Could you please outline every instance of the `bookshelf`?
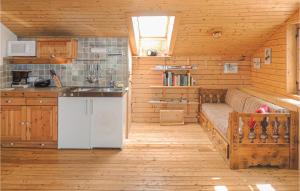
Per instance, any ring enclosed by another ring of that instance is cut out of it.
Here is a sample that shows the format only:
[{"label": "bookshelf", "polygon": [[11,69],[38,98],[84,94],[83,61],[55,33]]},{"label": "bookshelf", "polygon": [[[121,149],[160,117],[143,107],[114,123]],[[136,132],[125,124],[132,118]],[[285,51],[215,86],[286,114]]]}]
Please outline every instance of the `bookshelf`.
[{"label": "bookshelf", "polygon": [[[161,90],[161,94],[147,101],[154,107],[158,107],[164,110],[169,109],[168,111],[172,113],[174,108],[179,109],[183,112],[184,110],[188,113],[196,107],[199,111],[199,100],[194,97],[194,93],[199,91],[200,86],[196,86],[192,75],[193,71],[197,70],[196,66],[190,64],[189,60],[185,63],[179,63],[182,65],[174,64],[170,60],[166,59],[164,65],[156,65],[149,69],[155,72],[161,72],[161,84],[150,85],[149,88]],[[175,98],[173,94],[176,93],[180,93],[180,96]]]},{"label": "bookshelf", "polygon": [[148,103],[155,104],[166,104],[181,105],[196,105],[200,104],[198,102],[190,101],[183,102],[181,101],[163,101],[151,100],[149,101],[148,102]]},{"label": "bookshelf", "polygon": [[196,83],[191,75],[191,71],[198,69],[195,67],[197,66],[191,65],[189,63],[189,59],[186,65],[168,65],[167,66],[166,61],[164,65],[157,65],[153,68],[152,69],[153,71],[157,71],[161,72],[162,76],[161,74],[162,85],[165,86],[171,87],[172,86],[181,86],[185,87],[188,86],[192,86]]},{"label": "bookshelf", "polygon": [[193,68],[187,69],[164,69],[152,68],[152,70],[156,71],[160,71],[164,72],[171,71],[171,72],[182,71],[187,72],[188,71],[197,70]]},{"label": "bookshelf", "polygon": [[[162,96],[158,99],[153,99],[148,101],[148,103],[155,105],[188,105],[186,106],[193,105],[199,105],[199,101],[191,100],[190,99],[190,94],[189,90],[196,90],[200,88],[199,86],[195,86],[192,79],[191,71],[196,70],[197,70],[196,66],[190,65],[189,60],[187,60],[187,64],[185,65],[170,65],[165,61],[165,65],[157,65],[150,69],[153,71],[160,72],[162,73],[161,81],[161,85],[150,85],[149,88],[156,89],[161,89],[162,91]],[[177,90],[181,93],[181,98],[176,100],[177,99],[168,99],[169,92],[166,90],[170,90],[172,89]],[[172,79],[166,79],[166,75],[167,77],[169,73]],[[179,82],[173,79],[179,76]],[[184,82],[183,79],[184,75],[185,77]],[[182,99],[185,98],[184,102]],[[189,78],[188,80],[186,79]]]},{"label": "bookshelf", "polygon": [[161,85],[159,86],[154,85],[150,86],[150,88],[159,89],[197,89],[201,87],[197,86],[167,86]]}]

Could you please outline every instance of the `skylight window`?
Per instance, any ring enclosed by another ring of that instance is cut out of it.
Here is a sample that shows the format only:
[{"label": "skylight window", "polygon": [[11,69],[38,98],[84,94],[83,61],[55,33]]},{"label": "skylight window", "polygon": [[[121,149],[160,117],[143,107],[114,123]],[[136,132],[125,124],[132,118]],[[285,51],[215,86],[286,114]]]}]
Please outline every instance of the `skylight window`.
[{"label": "skylight window", "polygon": [[139,55],[146,55],[146,52],[150,50],[156,51],[158,55],[167,55],[170,46],[172,34],[175,18],[175,16],[137,16],[132,18],[133,26],[137,50]]},{"label": "skylight window", "polygon": [[138,17],[138,20],[140,35],[141,38],[152,37],[162,37],[160,38],[166,37],[167,33],[168,21],[168,17],[164,16],[141,16],[143,17]]}]

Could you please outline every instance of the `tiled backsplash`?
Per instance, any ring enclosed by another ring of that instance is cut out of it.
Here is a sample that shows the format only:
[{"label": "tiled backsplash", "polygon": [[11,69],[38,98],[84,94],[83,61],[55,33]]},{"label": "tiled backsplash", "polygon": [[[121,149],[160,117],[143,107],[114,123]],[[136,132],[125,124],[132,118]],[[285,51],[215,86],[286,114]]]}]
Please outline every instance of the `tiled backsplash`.
[{"label": "tiled backsplash", "polygon": [[[63,86],[109,86],[111,80],[124,84],[124,87],[127,87],[128,83],[128,38],[98,38],[78,38],[78,57],[74,60],[73,64],[63,64],[59,65],[53,64],[11,64],[6,68],[4,68],[4,72],[9,76],[11,70],[31,70],[30,76],[38,77],[46,79],[50,79],[50,69],[54,69],[62,82]],[[89,74],[92,74],[96,76],[98,80],[94,83],[89,83],[86,79]],[[95,48],[100,49],[102,53],[92,53],[90,48]],[[11,76],[6,78],[11,82]]]},{"label": "tiled backsplash", "polygon": [[0,65],[0,88],[2,88],[9,87],[11,83],[12,79],[12,78],[10,70],[10,65],[5,61],[2,62],[4,63]]}]

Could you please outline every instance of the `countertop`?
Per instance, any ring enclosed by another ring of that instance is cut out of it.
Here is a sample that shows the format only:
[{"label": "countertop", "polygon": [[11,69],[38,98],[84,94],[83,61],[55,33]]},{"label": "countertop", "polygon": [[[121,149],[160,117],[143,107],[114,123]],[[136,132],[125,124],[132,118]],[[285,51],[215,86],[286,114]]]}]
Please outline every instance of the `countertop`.
[{"label": "countertop", "polygon": [[[4,96],[13,96],[13,94],[19,95],[20,94],[35,94],[33,93],[39,94],[37,93],[45,94],[49,94],[53,95],[50,97],[121,97],[126,93],[128,89],[126,88],[110,88],[90,87],[64,87],[60,88],[52,87],[39,88],[35,88],[31,87],[33,88],[8,88],[0,89],[1,95]],[[88,91],[75,91],[79,89],[91,89]]]},{"label": "countertop", "polygon": [[63,88],[50,87],[40,88],[36,88],[33,87],[29,88],[6,88],[0,89],[1,92],[57,92],[57,93],[62,91],[67,88]]},{"label": "countertop", "polygon": [[121,97],[127,92],[128,88],[120,88],[96,87],[70,87],[65,89],[59,93],[59,96],[64,97]]}]

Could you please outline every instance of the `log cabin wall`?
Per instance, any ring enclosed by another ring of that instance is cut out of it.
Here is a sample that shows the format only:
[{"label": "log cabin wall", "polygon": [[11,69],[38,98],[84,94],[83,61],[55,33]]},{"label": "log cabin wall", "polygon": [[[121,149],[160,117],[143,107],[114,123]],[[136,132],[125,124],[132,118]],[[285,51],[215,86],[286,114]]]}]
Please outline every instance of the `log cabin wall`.
[{"label": "log cabin wall", "polygon": [[[143,57],[137,58],[133,58],[132,89],[132,122],[159,122],[159,113],[160,109],[168,108],[177,109],[185,109],[185,122],[197,122],[198,109],[198,105],[154,105],[147,102],[154,98],[159,98],[163,96],[163,89],[150,88],[150,86],[157,85],[162,85],[161,76],[162,72],[151,70],[157,65],[181,65],[194,64],[198,66],[197,70],[191,71],[191,74],[196,81],[196,85],[199,86],[209,88],[224,88],[243,87],[249,85],[251,76],[250,71],[251,64],[249,59],[242,61],[238,61],[241,57],[227,57],[227,58],[220,56],[204,56],[200,57],[173,57],[166,61],[165,58],[153,57],[147,58]],[[192,101],[199,101],[198,89],[167,89],[165,96],[168,98],[188,98]],[[224,74],[224,63],[237,63],[239,67],[239,72],[236,74]]]},{"label": "log cabin wall", "polygon": [[[285,94],[289,93],[288,90],[288,78],[290,77],[288,74],[288,64],[289,62],[287,58],[287,27],[292,23],[299,22],[299,10],[292,16],[283,24],[276,30],[272,33],[270,33],[269,39],[265,42],[263,46],[258,49],[253,55],[253,58],[261,58],[261,69],[255,69],[251,66],[251,85],[256,89],[263,92],[270,92],[280,94]],[[264,52],[265,48],[272,48],[272,64],[264,64]]]}]

